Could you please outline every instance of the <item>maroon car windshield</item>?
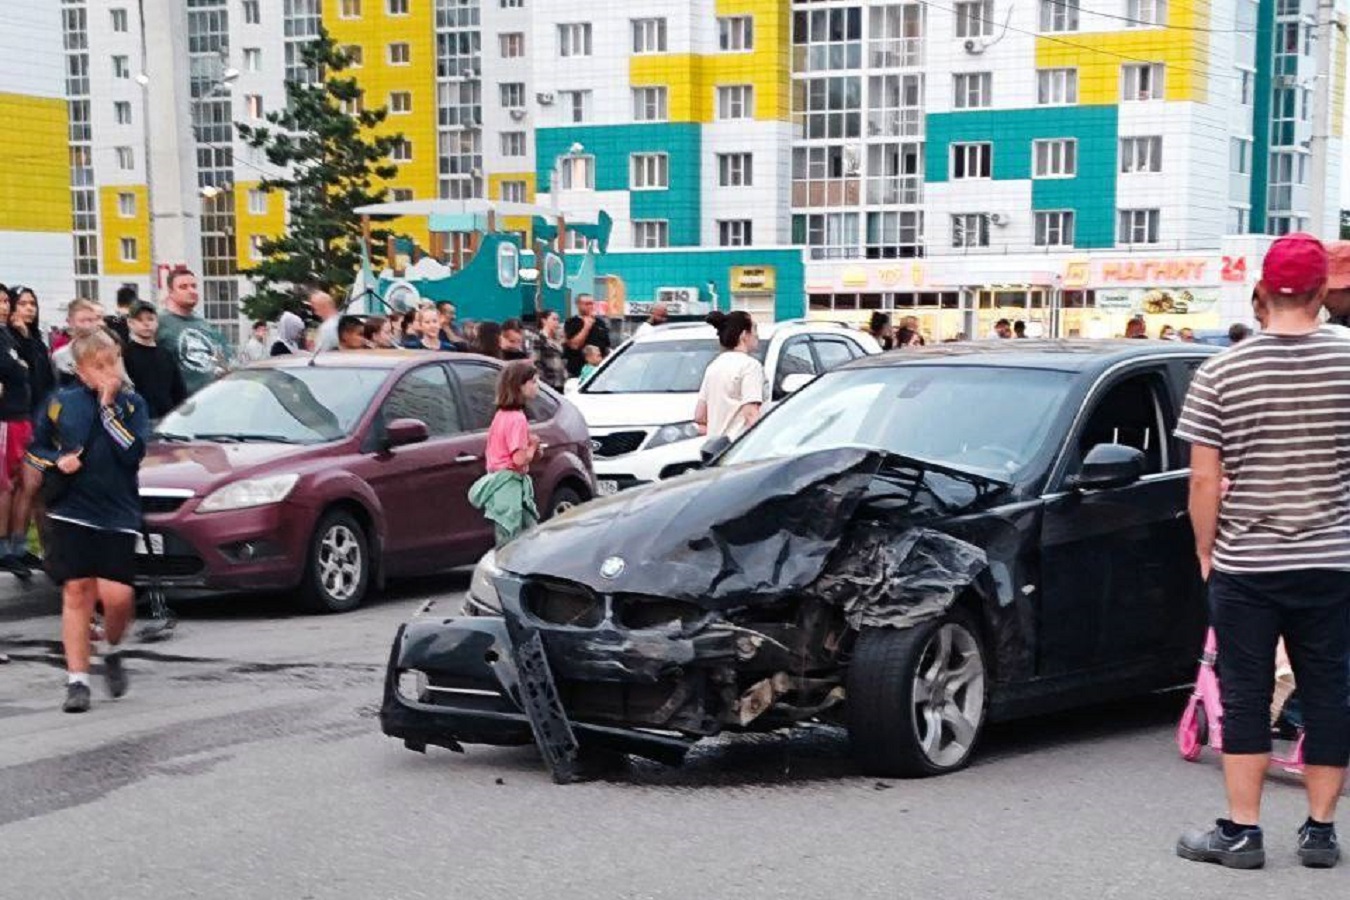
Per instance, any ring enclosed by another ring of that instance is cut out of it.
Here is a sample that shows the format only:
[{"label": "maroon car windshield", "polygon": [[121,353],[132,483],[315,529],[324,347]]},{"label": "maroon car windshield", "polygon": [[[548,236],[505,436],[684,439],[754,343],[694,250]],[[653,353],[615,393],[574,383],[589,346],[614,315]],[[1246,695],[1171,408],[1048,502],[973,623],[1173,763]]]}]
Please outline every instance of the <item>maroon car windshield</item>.
[{"label": "maroon car windshield", "polygon": [[304,444],[324,443],[349,436],[390,373],[389,369],[361,367],[342,368],[308,367],[248,369],[236,372],[200,391],[163,419],[154,435],[162,440],[211,440],[223,442],[253,441]]}]

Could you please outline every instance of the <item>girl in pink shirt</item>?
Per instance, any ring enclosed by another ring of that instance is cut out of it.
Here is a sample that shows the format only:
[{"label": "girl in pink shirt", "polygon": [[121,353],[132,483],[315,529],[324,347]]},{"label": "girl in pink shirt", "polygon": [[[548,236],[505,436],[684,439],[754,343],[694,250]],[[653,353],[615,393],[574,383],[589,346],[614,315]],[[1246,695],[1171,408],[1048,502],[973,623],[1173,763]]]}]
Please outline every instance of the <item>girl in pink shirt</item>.
[{"label": "girl in pink shirt", "polygon": [[539,521],[528,465],[540,454],[540,442],[531,434],[523,407],[538,394],[537,372],[531,361],[513,361],[503,369],[498,379],[496,395],[497,411],[490,426],[486,443],[486,474],[470,488],[469,503],[481,511],[495,526],[497,547],[502,546]]}]

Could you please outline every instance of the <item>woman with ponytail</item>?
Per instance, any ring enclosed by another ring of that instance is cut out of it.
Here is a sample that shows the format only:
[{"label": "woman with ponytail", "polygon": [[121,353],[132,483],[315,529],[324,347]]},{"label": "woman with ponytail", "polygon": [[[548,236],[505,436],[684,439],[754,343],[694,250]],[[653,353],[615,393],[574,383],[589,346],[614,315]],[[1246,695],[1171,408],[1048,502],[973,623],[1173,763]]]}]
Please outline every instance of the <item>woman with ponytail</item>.
[{"label": "woman with ponytail", "polygon": [[718,331],[718,338],[723,351],[706,369],[700,390],[695,415],[695,422],[705,434],[711,437],[725,436],[734,439],[756,423],[760,415],[765,393],[765,374],[761,362],[753,355],[759,344],[752,316],[743,311],[725,312],[714,311],[705,320]]}]

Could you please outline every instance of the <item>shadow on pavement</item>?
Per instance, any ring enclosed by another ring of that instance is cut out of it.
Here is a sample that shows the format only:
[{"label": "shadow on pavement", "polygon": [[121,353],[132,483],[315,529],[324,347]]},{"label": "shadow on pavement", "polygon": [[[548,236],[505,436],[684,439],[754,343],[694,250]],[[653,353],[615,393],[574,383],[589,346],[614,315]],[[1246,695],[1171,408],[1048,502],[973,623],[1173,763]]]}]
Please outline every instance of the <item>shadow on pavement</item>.
[{"label": "shadow on pavement", "polygon": [[[315,615],[300,608],[293,593],[270,593],[232,594],[170,595],[169,605],[180,619],[187,621],[306,618]],[[470,575],[466,572],[453,571],[445,574],[415,578],[392,580],[383,592],[372,592],[359,609],[377,608],[386,604],[405,602],[412,599],[435,598],[461,593],[467,589]]]}]

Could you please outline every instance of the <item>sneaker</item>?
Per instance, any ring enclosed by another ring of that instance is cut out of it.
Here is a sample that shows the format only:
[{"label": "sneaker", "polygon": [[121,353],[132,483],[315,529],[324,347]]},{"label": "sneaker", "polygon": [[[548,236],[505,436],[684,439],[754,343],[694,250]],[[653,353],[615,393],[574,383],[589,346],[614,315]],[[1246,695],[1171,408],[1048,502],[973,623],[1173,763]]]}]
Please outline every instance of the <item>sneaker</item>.
[{"label": "sneaker", "polygon": [[11,555],[0,557],[0,571],[7,571],[13,574],[21,580],[26,581],[30,580],[33,574],[31,569],[19,558]]},{"label": "sneaker", "polygon": [[1214,829],[1207,831],[1190,831],[1181,837],[1176,846],[1177,855],[1187,860],[1217,863],[1226,867],[1240,869],[1256,869],[1264,866],[1265,856],[1262,830],[1257,826],[1246,828],[1233,837],[1226,836],[1223,831],[1223,820],[1219,820]]},{"label": "sneaker", "polygon": [[125,694],[128,688],[128,677],[125,670],[120,651],[104,654],[103,660],[105,683],[109,694],[114,698],[119,698]]},{"label": "sneaker", "polygon": [[22,563],[33,569],[41,569],[44,565],[44,561],[42,557],[30,551],[25,551],[19,558]]},{"label": "sneaker", "polygon": [[1334,827],[1315,827],[1306,822],[1299,830],[1298,843],[1298,857],[1303,866],[1310,868],[1330,868],[1336,866],[1340,858],[1340,851],[1337,835]]},{"label": "sneaker", "polygon": [[87,712],[91,707],[91,692],[88,685],[73,682],[67,684],[67,695],[62,710],[67,713],[80,713]]}]

